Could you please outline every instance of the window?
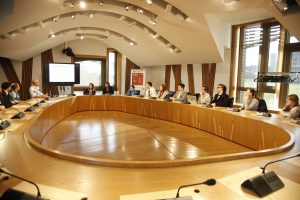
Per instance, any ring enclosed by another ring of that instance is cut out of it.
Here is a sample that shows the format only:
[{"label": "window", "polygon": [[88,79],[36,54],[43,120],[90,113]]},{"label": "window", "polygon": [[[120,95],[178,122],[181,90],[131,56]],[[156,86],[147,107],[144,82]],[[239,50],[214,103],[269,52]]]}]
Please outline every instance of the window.
[{"label": "window", "polygon": [[75,86],[88,86],[90,82],[91,83],[95,83],[93,84],[97,87],[101,85],[102,81],[101,73],[102,71],[102,61],[92,60],[86,60],[82,61],[79,61],[75,62],[80,64],[80,84],[79,84]]},{"label": "window", "polygon": [[270,108],[278,108],[278,100],[275,93],[276,83],[258,83],[254,81],[258,74],[258,72],[276,72],[278,69],[278,63],[280,43],[281,25],[277,22],[273,22],[261,23],[257,22],[252,24],[242,25],[240,27],[240,33],[239,37],[240,39],[238,59],[238,74],[236,94],[236,99],[238,99],[238,102],[243,102],[244,98],[245,92],[248,88],[255,88],[258,92],[258,96],[265,99],[267,103]]},{"label": "window", "polygon": [[[300,51],[295,51],[291,53],[290,68],[290,72],[299,72],[300,74]],[[288,90],[288,94],[297,94],[299,98],[300,96],[300,84],[298,83],[290,83],[289,86]]]},{"label": "window", "polygon": [[114,51],[109,51],[109,55],[107,56],[109,56],[108,60],[109,58],[109,62],[108,65],[109,63],[108,70],[109,74],[108,76],[108,80],[110,83],[110,85],[115,86],[116,82],[116,52]]}]

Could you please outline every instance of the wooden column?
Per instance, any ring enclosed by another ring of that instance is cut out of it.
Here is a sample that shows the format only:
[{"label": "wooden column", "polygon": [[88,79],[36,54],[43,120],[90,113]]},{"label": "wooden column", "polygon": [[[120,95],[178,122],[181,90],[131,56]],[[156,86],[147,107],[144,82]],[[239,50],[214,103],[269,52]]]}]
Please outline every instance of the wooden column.
[{"label": "wooden column", "polygon": [[26,100],[30,98],[29,91],[30,85],[31,87],[32,77],[32,72],[33,62],[33,58],[30,58],[22,63],[22,80],[21,95],[23,100]]},{"label": "wooden column", "polygon": [[125,74],[126,72],[125,85],[125,94],[126,92],[130,87],[130,85],[131,79],[130,81],[131,75],[131,69],[140,69],[140,67],[138,66],[130,60],[127,57],[126,62],[126,70]]},{"label": "wooden column", "polygon": [[0,65],[1,65],[6,77],[9,82],[14,83],[18,83],[20,86],[21,84],[15,70],[11,61],[9,58],[0,57]]},{"label": "wooden column", "polygon": [[189,91],[190,95],[194,95],[195,93],[194,77],[193,68],[193,64],[188,64],[187,67],[188,77]]}]

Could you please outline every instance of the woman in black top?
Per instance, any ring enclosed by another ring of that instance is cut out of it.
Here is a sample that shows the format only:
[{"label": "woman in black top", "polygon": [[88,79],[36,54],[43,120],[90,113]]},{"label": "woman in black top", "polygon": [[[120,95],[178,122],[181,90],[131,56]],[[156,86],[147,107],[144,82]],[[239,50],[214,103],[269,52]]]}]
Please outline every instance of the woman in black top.
[{"label": "woman in black top", "polygon": [[114,94],[114,89],[113,91],[112,85],[111,87],[109,82],[105,82],[105,85],[103,89],[103,95],[110,95]]},{"label": "woman in black top", "polygon": [[95,95],[96,93],[95,88],[93,83],[89,83],[89,84],[88,88],[84,90],[84,94],[87,95]]},{"label": "woman in black top", "polygon": [[229,107],[229,97],[226,93],[226,86],[222,84],[218,84],[218,88],[217,86],[218,93],[216,94],[211,102],[211,103],[215,103],[216,106],[223,107]]}]

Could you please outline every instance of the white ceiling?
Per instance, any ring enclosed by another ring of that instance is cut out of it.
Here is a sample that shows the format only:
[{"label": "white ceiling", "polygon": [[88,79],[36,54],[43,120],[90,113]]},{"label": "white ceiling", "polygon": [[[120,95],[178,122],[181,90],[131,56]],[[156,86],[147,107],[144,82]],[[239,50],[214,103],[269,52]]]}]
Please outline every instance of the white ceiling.
[{"label": "white ceiling", "polygon": [[[158,16],[156,27],[149,23],[149,16],[139,14],[136,10],[132,10],[126,11],[123,7],[105,4],[107,2],[111,2],[113,0],[104,0],[104,5],[100,6],[95,3],[87,3],[87,7],[83,9],[78,6],[73,8],[63,6],[63,0],[15,0],[13,14],[0,21],[0,35],[6,35],[4,40],[0,38],[0,56],[23,61],[43,51],[61,44],[67,41],[78,39],[75,35],[79,33],[89,33],[107,35],[107,32],[101,32],[94,30],[79,30],[66,33],[49,39],[50,34],[62,31],[66,29],[78,27],[92,27],[108,29],[120,34],[128,38],[138,44],[131,46],[127,40],[119,40],[117,36],[111,35],[104,41],[97,40],[97,42],[102,42],[124,54],[138,65],[146,66],[183,63],[203,63],[222,62],[224,55],[224,48],[228,47],[230,36],[230,25],[267,18],[274,17],[278,19],[282,24],[298,38],[300,37],[300,29],[297,22],[300,18],[300,13],[284,17],[279,13],[270,0],[242,0],[225,4],[223,0],[168,0],[167,2],[173,5],[186,14],[189,18],[182,22],[179,18],[156,5],[148,5],[145,0],[123,0],[119,2],[129,2],[135,5],[148,10]],[[60,15],[75,11],[102,11],[90,18],[88,15],[78,15],[74,21],[71,17],[62,18],[55,22],[45,23],[45,20]],[[129,26],[128,21],[117,19],[123,15],[132,20],[136,20],[138,24],[148,27],[148,29],[153,31],[170,43],[169,45],[163,44],[156,38],[154,38],[139,26],[135,25]],[[37,28],[22,30],[15,34],[7,34],[32,24],[44,21]],[[169,49],[170,44],[181,51],[177,53]]]}]

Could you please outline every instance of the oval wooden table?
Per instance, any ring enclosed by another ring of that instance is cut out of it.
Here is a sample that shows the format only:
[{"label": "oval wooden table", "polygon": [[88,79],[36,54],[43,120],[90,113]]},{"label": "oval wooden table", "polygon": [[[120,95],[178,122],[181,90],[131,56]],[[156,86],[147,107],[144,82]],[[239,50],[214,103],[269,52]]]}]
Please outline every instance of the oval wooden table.
[{"label": "oval wooden table", "polygon": [[[144,99],[136,97],[118,96],[79,96],[77,97],[72,97],[53,103],[42,110],[36,117],[25,134],[26,141],[33,147],[49,155],[68,160],[82,163],[118,167],[166,167],[187,165],[223,161],[269,155],[279,153],[287,150],[293,147],[294,143],[294,138],[289,129],[284,128],[278,120],[270,119],[256,116],[254,112],[247,112],[235,113],[227,111],[226,108],[204,108],[199,105],[190,105],[178,103],[155,100]],[[114,160],[88,157],[75,155],[58,151],[45,146],[41,144],[42,140],[50,129],[65,118],[77,112],[83,111],[118,111],[178,123],[205,131],[244,146],[254,151],[213,156],[202,157],[191,159],[162,160],[156,161],[142,161]]]}]

